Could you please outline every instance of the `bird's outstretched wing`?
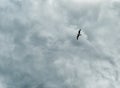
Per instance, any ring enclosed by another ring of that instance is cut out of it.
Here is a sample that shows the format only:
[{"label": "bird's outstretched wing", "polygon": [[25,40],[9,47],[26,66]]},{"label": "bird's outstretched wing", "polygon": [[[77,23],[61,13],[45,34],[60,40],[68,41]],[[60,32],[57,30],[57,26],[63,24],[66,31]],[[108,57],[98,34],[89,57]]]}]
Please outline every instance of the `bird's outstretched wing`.
[{"label": "bird's outstretched wing", "polygon": [[77,37],[77,41],[79,37],[79,36],[78,34]]},{"label": "bird's outstretched wing", "polygon": [[80,35],[81,30],[80,28],[79,33]]}]

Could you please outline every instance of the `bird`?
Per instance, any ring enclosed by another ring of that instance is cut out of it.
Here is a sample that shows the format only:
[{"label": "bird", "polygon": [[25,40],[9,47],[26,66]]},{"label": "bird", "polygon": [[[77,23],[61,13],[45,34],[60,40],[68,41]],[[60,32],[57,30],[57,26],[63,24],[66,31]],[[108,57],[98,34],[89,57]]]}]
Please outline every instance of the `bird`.
[{"label": "bird", "polygon": [[81,33],[81,28],[78,32],[77,37],[77,41],[79,37],[80,35],[81,37],[80,31]]}]

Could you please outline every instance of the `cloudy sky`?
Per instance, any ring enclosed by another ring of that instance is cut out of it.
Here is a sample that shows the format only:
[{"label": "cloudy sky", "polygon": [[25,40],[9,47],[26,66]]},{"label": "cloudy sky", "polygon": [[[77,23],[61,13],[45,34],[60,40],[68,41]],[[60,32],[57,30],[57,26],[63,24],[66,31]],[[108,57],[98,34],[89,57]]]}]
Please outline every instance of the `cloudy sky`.
[{"label": "cloudy sky", "polygon": [[[0,0],[0,88],[120,88],[120,0]],[[76,39],[76,35],[80,27],[82,30],[82,36],[80,36],[78,42]]]}]

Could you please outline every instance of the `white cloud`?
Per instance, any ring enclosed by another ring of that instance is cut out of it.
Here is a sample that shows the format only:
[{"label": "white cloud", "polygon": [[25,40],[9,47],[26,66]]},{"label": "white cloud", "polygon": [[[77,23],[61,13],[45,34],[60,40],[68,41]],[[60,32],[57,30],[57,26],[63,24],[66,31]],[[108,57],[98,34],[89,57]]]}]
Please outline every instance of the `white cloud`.
[{"label": "white cloud", "polygon": [[[119,20],[120,16],[119,5],[120,4],[118,1],[96,0],[83,0],[85,1],[77,0],[24,0],[6,0],[4,1],[2,0],[0,6],[1,13],[0,14],[0,42],[1,40],[0,47],[0,76],[2,76],[4,80],[3,82],[4,86],[11,88],[45,88],[106,88],[119,88],[119,66],[120,68],[119,61],[120,56],[119,53],[120,49],[119,44],[120,46],[119,38],[120,40],[119,31],[119,25],[120,21]],[[82,30],[82,35],[77,42],[76,35],[80,27]]]},{"label": "white cloud", "polygon": [[78,4],[82,3],[86,4],[84,3],[90,3],[88,4],[92,3],[91,4],[103,2],[106,0],[70,0],[76,3],[80,3]]}]

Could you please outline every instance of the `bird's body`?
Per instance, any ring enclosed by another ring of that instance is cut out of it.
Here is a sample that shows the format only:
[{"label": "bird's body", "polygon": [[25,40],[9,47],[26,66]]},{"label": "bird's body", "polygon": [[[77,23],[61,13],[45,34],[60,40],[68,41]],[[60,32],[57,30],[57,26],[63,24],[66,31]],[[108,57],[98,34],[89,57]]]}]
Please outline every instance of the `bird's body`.
[{"label": "bird's body", "polygon": [[81,37],[80,31],[81,33],[81,28],[78,32],[77,37],[77,41],[79,37],[80,35]]}]

